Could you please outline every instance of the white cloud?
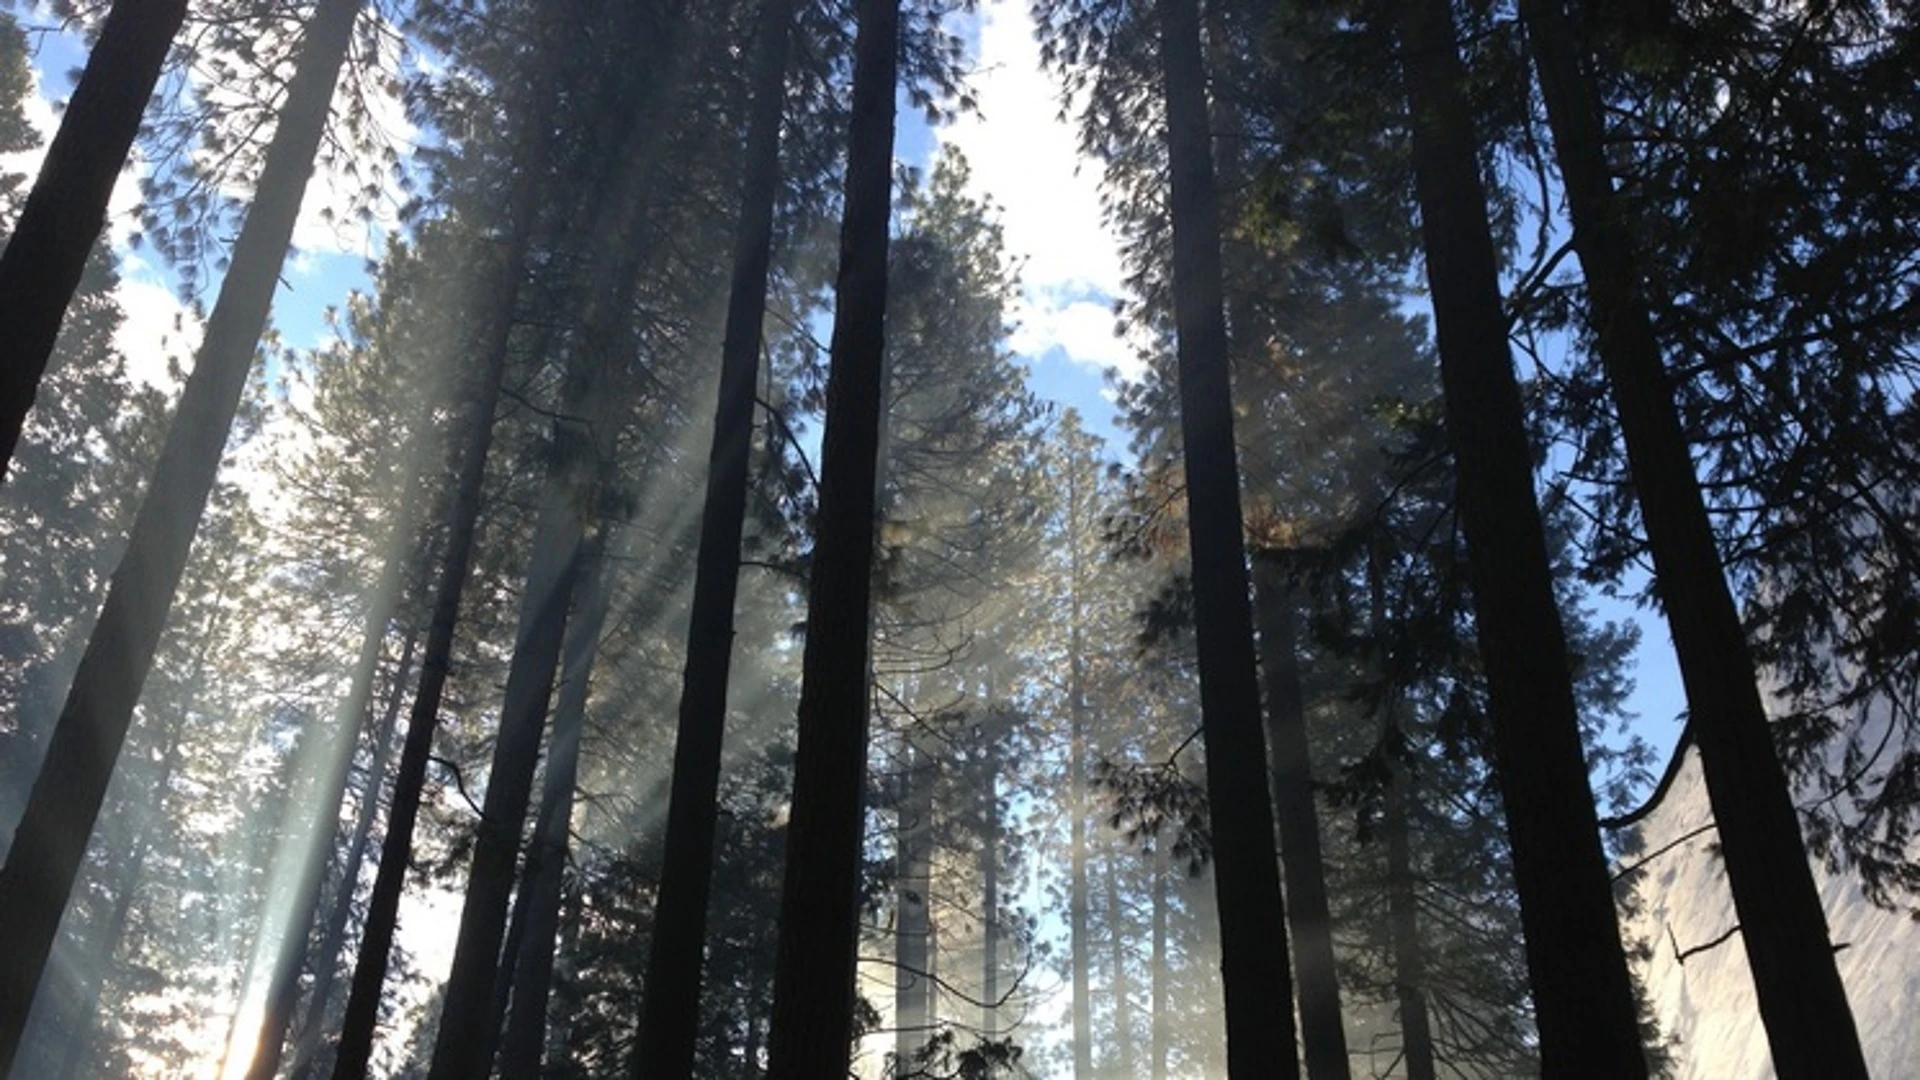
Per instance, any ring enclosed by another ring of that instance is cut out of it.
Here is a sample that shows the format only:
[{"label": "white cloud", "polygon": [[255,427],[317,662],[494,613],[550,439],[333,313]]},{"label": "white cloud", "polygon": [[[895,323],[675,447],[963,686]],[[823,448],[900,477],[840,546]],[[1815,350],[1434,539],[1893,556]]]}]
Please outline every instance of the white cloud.
[{"label": "white cloud", "polygon": [[1038,357],[1057,347],[1075,362],[1100,371],[1114,366],[1130,377],[1141,370],[1131,348],[1113,333],[1112,300],[1126,295],[1119,247],[1102,221],[1099,199],[1102,165],[1079,154],[1075,127],[1060,116],[1061,87],[1042,67],[1034,27],[1023,0],[989,0],[978,12],[978,68],[970,80],[980,109],[937,131],[938,139],[963,151],[972,167],[973,193],[991,198],[1000,209],[1008,253],[1021,263],[1022,294],[1014,313],[1019,325],[1011,344],[1021,354]]},{"label": "white cloud", "polygon": [[123,266],[123,275],[116,294],[124,319],[114,335],[115,347],[123,354],[130,379],[172,393],[178,385],[169,373],[168,358],[179,359],[183,368],[189,368],[204,331],[198,318],[163,284],[153,278],[140,260],[129,258]]}]

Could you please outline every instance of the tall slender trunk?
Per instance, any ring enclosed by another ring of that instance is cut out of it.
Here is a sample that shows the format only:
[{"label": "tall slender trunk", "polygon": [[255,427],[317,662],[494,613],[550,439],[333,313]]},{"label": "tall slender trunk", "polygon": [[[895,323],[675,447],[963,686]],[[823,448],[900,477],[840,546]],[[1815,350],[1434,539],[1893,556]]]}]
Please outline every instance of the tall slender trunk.
[{"label": "tall slender trunk", "polygon": [[1115,1048],[1116,1076],[1131,1080],[1135,1075],[1131,982],[1126,960],[1126,941],[1123,900],[1119,882],[1119,853],[1115,844],[1109,842],[1106,853],[1104,880],[1108,913],[1111,974],[1110,986],[1113,997],[1113,1019]]},{"label": "tall slender trunk", "polygon": [[[612,448],[604,435],[611,422],[598,361],[585,349],[574,352],[554,433],[556,450],[534,536],[483,804],[430,1073],[433,1080],[457,1080],[486,1074],[487,1025],[533,778],[579,571],[597,455]],[[596,415],[582,422],[589,408]]]},{"label": "tall slender trunk", "polygon": [[1080,530],[1081,520],[1080,460],[1077,449],[1069,444],[1067,537],[1069,570],[1068,708],[1069,712],[1068,785],[1069,845],[1069,935],[1072,994],[1072,1037],[1075,1080],[1091,1080],[1093,1069],[1091,1017],[1091,970],[1086,818],[1088,813],[1086,743],[1083,577]]},{"label": "tall slender trunk", "polygon": [[1295,628],[1295,596],[1276,554],[1264,551],[1253,558],[1254,609],[1259,631],[1259,655],[1266,696],[1266,729],[1269,743],[1271,783],[1280,838],[1280,849],[1307,1074],[1315,1080],[1332,1080],[1349,1076],[1349,1064],[1335,963],[1332,926],[1313,783]]},{"label": "tall slender trunk", "polygon": [[[403,441],[399,460],[408,472],[386,540],[382,571],[369,593],[359,652],[347,692],[337,708],[331,744],[324,753],[324,774],[306,834],[286,857],[295,864],[294,900],[280,934],[247,1080],[271,1080],[277,1073],[298,997],[299,978],[308,958],[308,947],[328,868],[335,850],[335,836],[351,775],[353,758],[363,732],[371,735],[373,689],[389,630],[399,604],[417,530],[412,509],[419,503],[425,472],[419,465],[428,427],[423,409]],[[263,925],[262,933],[273,933],[271,925]],[[395,689],[404,683],[396,676]]]},{"label": "tall slender trunk", "polygon": [[983,894],[981,1029],[984,1037],[990,1039],[997,1037],[1001,943],[999,875],[1001,852],[1001,841],[997,784],[1000,765],[997,724],[989,730],[982,781],[982,834],[980,864]]},{"label": "tall slender trunk", "polygon": [[307,1008],[296,1038],[291,1073],[295,1080],[304,1080],[311,1072],[321,1039],[356,890],[381,800],[381,794],[393,750],[393,738],[405,692],[412,676],[414,656],[419,644],[418,626],[409,628],[373,741],[373,753],[345,857],[315,956],[315,972]]},{"label": "tall slender trunk", "polygon": [[896,870],[895,955],[895,1075],[905,1077],[921,1075],[917,1053],[927,1041],[932,1021],[931,863],[935,768],[922,740],[908,731],[906,763],[902,773]]},{"label": "tall slender trunk", "polygon": [[1668,619],[1743,940],[1776,1069],[1784,1076],[1865,1077],[1866,1063],[1801,835],[1788,778],[1776,752],[1751,650],[1726,577],[1644,295],[1631,225],[1618,205],[1604,147],[1599,97],[1586,72],[1568,19],[1558,0],[1524,0],[1521,4],[1574,225],[1572,240],[1587,279],[1590,310],[1654,564],[1657,587]]},{"label": "tall slender trunk", "polygon": [[1169,1014],[1167,965],[1168,911],[1167,888],[1171,867],[1165,839],[1155,838],[1153,855],[1151,901],[1152,906],[1151,927],[1150,1016],[1150,1052],[1152,1080],[1166,1080],[1171,1018]]},{"label": "tall slender trunk", "polygon": [[0,257],[0,394],[0,481],[4,480],[67,311],[104,224],[111,193],[125,163],[171,43],[184,21],[187,0],[117,0],[109,11],[13,231]]},{"label": "tall slender trunk", "polygon": [[534,170],[528,170],[517,180],[506,222],[510,237],[480,294],[475,313],[482,325],[475,339],[481,361],[448,517],[448,536],[438,578],[419,684],[409,715],[407,733],[394,779],[386,832],[357,955],[332,1076],[337,1080],[357,1080],[367,1075],[384,980],[397,923],[398,906],[411,856],[412,835],[422,797],[439,707],[448,674],[461,601],[474,551],[487,464],[507,360],[514,313],[524,280],[536,197],[540,186]]},{"label": "tall slender trunk", "polygon": [[1381,828],[1387,859],[1387,891],[1394,988],[1408,1080],[1436,1080],[1435,1049],[1426,994],[1425,950],[1419,931],[1418,894],[1411,847],[1412,779],[1398,717],[1398,683],[1386,647],[1388,624],[1386,591],[1381,555],[1377,549],[1369,552],[1370,629],[1381,647],[1378,666],[1385,688],[1381,742],[1390,775],[1383,806]]},{"label": "tall slender trunk", "polygon": [[722,355],[720,384],[701,525],[659,891],[656,902],[636,1069],[650,1080],[686,1080],[692,1075],[722,748],[752,433],[752,416],[770,267],[775,204],[779,187],[779,135],[783,112],[791,0],[762,0],[740,210]]},{"label": "tall slender trunk", "polygon": [[1646,1075],[1636,1009],[1586,771],[1563,627],[1556,607],[1544,532],[1533,488],[1532,455],[1509,347],[1473,121],[1462,89],[1464,80],[1448,0],[1416,0],[1402,7],[1401,45],[1413,140],[1413,162],[1450,438],[1457,463],[1458,512],[1466,539],[1482,656],[1489,688],[1496,776],[1502,792],[1523,924],[1544,1072],[1636,1077]]},{"label": "tall slender trunk", "polygon": [[612,595],[611,563],[606,559],[604,525],[583,556],[584,583],[581,610],[570,623],[541,802],[519,900],[527,911],[512,974],[512,1007],[502,1039],[500,1075],[506,1080],[538,1076],[545,1037],[581,743],[592,667],[596,658]]},{"label": "tall slender trunk", "polygon": [[0,1074],[9,1069],[37,985],[188,557],[189,548],[208,498],[272,299],[359,7],[359,0],[322,0],[311,20],[245,224],[241,229],[201,346],[119,565],[33,788],[0,879],[0,973]]},{"label": "tall slender trunk", "polygon": [[1417,890],[1412,861],[1409,812],[1410,777],[1404,761],[1392,760],[1381,826],[1387,857],[1389,918],[1393,960],[1393,980],[1408,1080],[1433,1080],[1436,1076],[1435,1048],[1426,997],[1425,951],[1419,932]]},{"label": "tall slender trunk", "polygon": [[1220,218],[1214,180],[1196,0],[1158,0],[1171,181],[1170,210],[1173,232],[1173,273],[1179,390],[1207,774],[1220,924],[1229,1072],[1235,1077],[1298,1077],[1298,1062],[1271,802],[1262,764],[1265,759],[1241,514],[1223,300]]},{"label": "tall slender trunk", "polygon": [[899,0],[858,0],[846,188],[812,569],[798,717],[799,732],[778,936],[769,1075],[774,1080],[814,1080],[845,1075],[850,1059],[868,719],[872,557],[877,503],[878,449],[884,374],[884,333],[899,23]]}]

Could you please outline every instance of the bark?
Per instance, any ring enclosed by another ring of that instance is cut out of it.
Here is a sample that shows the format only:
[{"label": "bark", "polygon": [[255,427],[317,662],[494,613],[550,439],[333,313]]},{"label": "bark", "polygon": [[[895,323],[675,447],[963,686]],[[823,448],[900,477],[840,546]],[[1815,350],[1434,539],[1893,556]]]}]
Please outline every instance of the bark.
[{"label": "bark", "polygon": [[1635,240],[1616,197],[1605,154],[1599,97],[1585,72],[1567,15],[1557,0],[1522,0],[1520,9],[1527,26],[1573,224],[1572,242],[1587,280],[1588,304],[1647,534],[1662,605],[1667,615],[1743,940],[1776,1070],[1783,1076],[1866,1077],[1865,1060],[1792,802],[1790,783],[1773,744],[1752,653],[1725,573],[1640,282]]},{"label": "bark", "polygon": [[1335,963],[1332,927],[1311,766],[1295,628],[1295,597],[1275,556],[1264,552],[1253,559],[1254,604],[1259,634],[1259,657],[1265,688],[1272,791],[1279,834],[1287,913],[1307,1074],[1314,1080],[1348,1077],[1349,1064]]},{"label": "bark", "polygon": [[895,1075],[902,1077],[921,1075],[916,1053],[926,1043],[932,1021],[932,925],[930,899],[935,770],[923,745],[909,731],[906,766],[902,774],[896,878],[895,949]]},{"label": "bark", "polygon": [[1075,1080],[1089,1080],[1093,1075],[1090,975],[1091,971],[1086,818],[1088,814],[1086,744],[1085,671],[1082,591],[1084,587],[1079,530],[1081,512],[1080,471],[1078,458],[1069,458],[1068,481],[1069,634],[1068,706],[1069,710],[1068,801],[1069,826],[1069,934],[1072,993],[1072,1037]]},{"label": "bark", "polygon": [[1126,963],[1126,955],[1122,896],[1119,882],[1118,853],[1114,844],[1107,846],[1105,882],[1106,901],[1108,912],[1114,1035],[1116,1051],[1116,1076],[1130,1080],[1135,1076],[1133,1025],[1130,978]]},{"label": "bark", "polygon": [[997,1037],[1001,941],[999,880],[1001,839],[997,786],[1000,764],[997,724],[989,736],[983,780],[982,833],[980,868],[983,890],[982,985],[982,1036],[990,1040]]},{"label": "bark", "polygon": [[482,361],[448,516],[448,537],[441,564],[418,687],[409,713],[407,733],[395,775],[386,831],[357,956],[332,1076],[337,1080],[356,1080],[367,1075],[386,969],[397,924],[398,905],[411,855],[411,842],[429,763],[433,733],[450,666],[452,646],[462,597],[473,556],[486,468],[507,359],[514,311],[523,284],[538,182],[530,169],[517,181],[506,223],[511,235],[498,263],[491,268],[474,313],[481,323],[475,342]]},{"label": "bark", "polygon": [[[1388,915],[1397,1011],[1408,1080],[1436,1080],[1435,1049],[1426,994],[1427,982],[1424,947],[1419,930],[1418,893],[1411,849],[1412,778],[1397,714],[1397,687],[1390,656],[1382,647],[1378,671],[1386,687],[1381,740],[1390,774],[1382,810],[1381,831],[1386,850]],[[1370,625],[1377,641],[1387,641],[1386,593],[1380,551],[1369,551]]]},{"label": "bark", "polygon": [[381,801],[381,794],[393,750],[393,738],[405,692],[413,671],[413,660],[419,641],[418,627],[410,628],[374,740],[374,752],[338,882],[317,950],[314,978],[305,1015],[297,1035],[291,1073],[295,1080],[304,1080],[311,1072],[322,1034],[359,878]]},{"label": "bark", "polygon": [[741,204],[721,364],[721,377],[702,518],[665,837],[661,885],[657,899],[636,1068],[651,1080],[688,1080],[693,1064],[717,810],[717,799],[748,477],[754,401],[771,255],[775,204],[779,188],[779,135],[783,111],[791,0],[763,0]]},{"label": "bark", "polygon": [[570,625],[541,802],[519,900],[527,912],[512,971],[512,1007],[502,1040],[500,1075],[506,1080],[538,1076],[545,1039],[573,807],[591,671],[596,658],[611,599],[611,567],[605,558],[605,536],[597,537],[583,559],[586,584],[580,611]]},{"label": "bark", "polygon": [[1219,208],[1214,182],[1196,0],[1159,0],[1162,72],[1166,99],[1173,236],[1173,280],[1180,404],[1202,709],[1221,940],[1229,1073],[1236,1077],[1297,1077],[1298,1065],[1271,802],[1262,765],[1265,757],[1241,516],[1223,301]]},{"label": "bark", "polygon": [[[280,936],[247,1080],[271,1080],[278,1073],[285,1041],[297,1001],[300,975],[306,964],[314,919],[319,909],[327,869],[336,847],[335,838],[360,736],[370,728],[373,689],[391,623],[399,604],[416,529],[411,509],[418,504],[425,477],[418,463],[428,425],[425,416],[418,417],[401,449],[402,467],[410,470],[385,542],[384,568],[369,593],[359,652],[346,695],[336,711],[332,745],[326,752],[326,770],[312,820],[298,847],[294,902]],[[408,640],[408,658],[394,682],[396,690],[402,685],[413,642]],[[344,879],[342,887],[351,892],[351,879]],[[334,956],[325,954],[330,967]]]},{"label": "bark", "polygon": [[0,881],[0,972],[0,1074],[10,1067],[31,1002],[153,657],[215,477],[273,296],[359,6],[359,0],[323,0],[313,16],[263,167],[253,202],[237,240],[203,341],[108,593],[22,817]]},{"label": "bark", "polygon": [[187,0],[119,0],[111,7],[12,233],[0,258],[0,341],[0,482],[4,479],[67,310],[82,277],[86,261],[104,225],[111,194],[128,155],[172,41],[185,19]]},{"label": "bark", "polygon": [[1633,995],[1584,760],[1563,626],[1556,608],[1542,522],[1533,491],[1532,456],[1509,348],[1473,122],[1462,89],[1464,79],[1447,0],[1417,0],[1402,8],[1402,53],[1413,138],[1413,164],[1441,364],[1446,420],[1457,465],[1458,510],[1467,545],[1481,651],[1489,688],[1495,772],[1501,788],[1518,892],[1544,1072],[1629,1077],[1646,1076]]},{"label": "bark", "polygon": [[775,996],[769,1039],[771,1080],[814,1080],[845,1075],[849,1066],[867,740],[871,586],[882,391],[890,197],[899,23],[898,0],[859,0],[843,225],[822,449],[816,538],[812,564],[798,719],[799,734],[776,959]]},{"label": "bark", "polygon": [[432,1080],[475,1077],[486,1074],[487,1025],[534,774],[580,566],[597,455],[610,450],[604,435],[610,428],[605,383],[590,350],[575,351],[554,433],[555,448],[532,546],[500,716],[430,1072]]},{"label": "bark", "polygon": [[1402,1050],[1408,1080],[1433,1080],[1436,1076],[1435,1051],[1426,997],[1425,955],[1419,932],[1417,894],[1411,854],[1409,811],[1410,778],[1404,763],[1393,760],[1381,825],[1387,855],[1389,916],[1393,961],[1393,979],[1402,1038]]},{"label": "bark", "polygon": [[1171,869],[1165,842],[1158,838],[1154,839],[1151,929],[1150,1044],[1151,1074],[1153,1080],[1166,1080],[1171,1018],[1167,999],[1168,987],[1167,968],[1168,908],[1167,885]]}]

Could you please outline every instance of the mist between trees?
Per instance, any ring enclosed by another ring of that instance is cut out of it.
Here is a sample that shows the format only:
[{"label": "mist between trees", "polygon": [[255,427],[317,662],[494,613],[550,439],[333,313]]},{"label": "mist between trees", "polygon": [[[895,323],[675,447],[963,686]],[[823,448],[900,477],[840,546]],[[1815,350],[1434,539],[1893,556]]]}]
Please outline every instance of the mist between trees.
[{"label": "mist between trees", "polygon": [[[1853,1020],[1892,980],[1834,959],[1889,944],[1829,937],[1834,878],[1888,910],[1912,907],[1920,791],[1915,268],[1920,251],[1913,13],[1886,5],[1006,0],[410,0],[119,0],[18,6],[0,23],[0,756],[0,1076],[302,1077],[1438,1077],[1715,1075],[1712,1053],[1660,1029],[1667,987],[1701,951],[1744,955],[1751,1040],[1782,1077],[1898,1075],[1900,1038]],[[1024,19],[1089,169],[1123,264],[1112,319],[1140,374],[1041,394],[1043,356],[1013,353],[1026,258],[965,154],[940,133],[977,113],[982,19]],[[1729,897],[1715,941],[1643,940],[1672,850],[1705,830]],[[1680,720],[1627,712],[1642,635],[1674,643]],[[1712,813],[1679,840],[1662,801],[1689,758],[1688,806]],[[180,301],[170,326],[145,318],[157,280]],[[53,58],[88,50],[71,88]]]}]

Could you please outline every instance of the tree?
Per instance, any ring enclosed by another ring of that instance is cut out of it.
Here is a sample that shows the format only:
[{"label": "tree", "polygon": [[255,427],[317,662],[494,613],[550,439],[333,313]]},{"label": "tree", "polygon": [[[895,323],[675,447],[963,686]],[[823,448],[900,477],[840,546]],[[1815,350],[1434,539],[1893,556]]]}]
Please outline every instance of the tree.
[{"label": "tree", "polygon": [[181,575],[199,516],[206,503],[266,317],[328,111],[335,79],[344,60],[359,7],[357,0],[324,0],[314,16],[258,188],[258,196],[234,249],[233,269],[226,278],[146,498],[135,518],[128,545],[68,697],[0,879],[0,921],[11,962],[0,985],[0,1069],[10,1064],[59,921]]},{"label": "tree", "polygon": [[666,1080],[690,1075],[697,1018],[723,736],[742,534],[745,522],[752,421],[780,172],[780,131],[785,92],[791,0],[765,0],[759,6],[752,103],[725,336],[688,637],[661,879],[636,1067],[641,1074]]},{"label": "tree", "polygon": [[1435,318],[1448,432],[1458,466],[1459,514],[1466,537],[1481,647],[1491,699],[1495,764],[1504,801],[1538,1020],[1543,1070],[1590,1069],[1620,1076],[1646,1075],[1635,1004],[1585,768],[1563,627],[1555,607],[1543,525],[1532,488],[1531,454],[1506,335],[1495,254],[1448,2],[1422,0],[1402,12],[1399,43],[1413,138],[1413,166]]},{"label": "tree", "polygon": [[[5,478],[68,309],[105,222],[108,201],[127,157],[172,41],[186,16],[187,0],[127,1],[113,4],[11,236],[0,256],[0,321],[8,328],[0,355],[0,481]],[[0,1049],[0,1065],[12,1053]]]},{"label": "tree", "polygon": [[871,584],[887,295],[888,228],[899,22],[899,0],[860,0],[845,200],[821,466],[817,529],[811,563],[792,811],[781,910],[768,1075],[785,1080],[840,1075],[847,1070],[852,1032],[858,876],[867,738],[867,695]]},{"label": "tree", "polygon": [[1230,1074],[1298,1076],[1285,929],[1272,915],[1282,910],[1274,843],[1272,805],[1261,765],[1266,755],[1260,724],[1248,576],[1242,534],[1220,262],[1219,214],[1213,178],[1197,5],[1191,0],[1159,0],[1160,41],[1172,186],[1170,204],[1174,246],[1173,283],[1196,628],[1220,919],[1223,987],[1226,997]]},{"label": "tree", "polygon": [[1689,703],[1689,731],[1698,745],[1742,933],[1777,1069],[1788,1074],[1866,1075],[1866,1067],[1799,829],[1785,770],[1777,756],[1746,635],[1727,582],[1647,305],[1640,292],[1636,246],[1626,219],[1610,209],[1616,197],[1604,150],[1598,99],[1586,75],[1565,13],[1554,0],[1522,2],[1574,228],[1573,243],[1586,274],[1588,301],[1654,563],[1656,583],[1670,622]]}]

